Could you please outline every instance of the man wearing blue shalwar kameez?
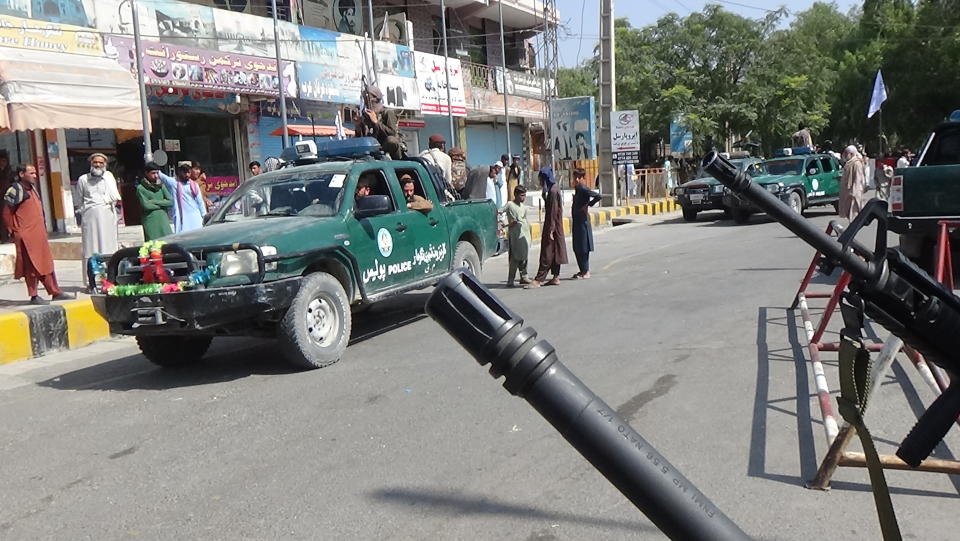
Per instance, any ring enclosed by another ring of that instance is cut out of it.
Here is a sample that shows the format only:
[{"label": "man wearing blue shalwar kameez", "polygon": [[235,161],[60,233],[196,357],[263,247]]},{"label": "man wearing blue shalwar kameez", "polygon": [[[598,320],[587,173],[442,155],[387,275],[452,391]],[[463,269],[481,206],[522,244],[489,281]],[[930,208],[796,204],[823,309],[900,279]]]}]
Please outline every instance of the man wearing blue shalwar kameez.
[{"label": "man wearing blue shalwar kameez", "polygon": [[190,162],[185,162],[178,166],[176,179],[160,172],[159,176],[173,198],[173,204],[171,208],[171,218],[174,234],[203,227],[203,219],[206,209],[202,191],[198,183],[189,178],[191,167]]}]

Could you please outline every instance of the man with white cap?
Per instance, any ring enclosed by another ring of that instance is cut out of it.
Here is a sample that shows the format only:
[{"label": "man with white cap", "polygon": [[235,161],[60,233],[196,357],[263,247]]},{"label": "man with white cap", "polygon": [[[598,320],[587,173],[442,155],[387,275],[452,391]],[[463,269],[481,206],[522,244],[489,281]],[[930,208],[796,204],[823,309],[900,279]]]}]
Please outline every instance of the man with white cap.
[{"label": "man with white cap", "polygon": [[74,188],[73,198],[75,210],[81,222],[83,269],[86,269],[86,261],[95,254],[110,255],[118,249],[117,206],[121,199],[115,178],[107,168],[107,157],[101,153],[93,153],[88,159],[90,166],[89,172],[80,176]]}]

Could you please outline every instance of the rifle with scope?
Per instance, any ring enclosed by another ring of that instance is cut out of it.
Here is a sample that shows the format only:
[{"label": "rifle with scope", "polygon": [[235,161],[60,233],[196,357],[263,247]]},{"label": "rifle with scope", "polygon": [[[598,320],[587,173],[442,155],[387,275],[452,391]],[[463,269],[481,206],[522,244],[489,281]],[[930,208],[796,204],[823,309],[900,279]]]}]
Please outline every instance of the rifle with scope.
[{"label": "rifle with scope", "polygon": [[[871,200],[837,239],[830,237],[765,189],[752,181],[750,176],[715,152],[710,152],[702,160],[703,169],[737,195],[749,200],[823,255],[819,266],[828,273],[838,266],[851,275],[848,291],[861,299],[865,314],[946,371],[951,376],[951,384],[929,407],[902,442],[896,454],[906,463],[915,468],[930,455],[960,414],[960,386],[956,377],[960,372],[960,299],[909,260],[898,250],[887,247],[887,204],[881,200]],[[857,245],[854,239],[860,229],[877,221],[875,246],[872,253]]]},{"label": "rifle with scope", "polygon": [[693,540],[741,540],[750,538],[624,420],[615,410],[598,397],[560,362],[553,347],[546,340],[537,340],[537,332],[503,304],[471,274],[459,269],[441,280],[427,301],[425,308],[428,315],[436,321],[482,365],[490,365],[489,372],[496,379],[505,377],[503,385],[511,394],[525,398],[575,448],[663,532],[672,539]]}]

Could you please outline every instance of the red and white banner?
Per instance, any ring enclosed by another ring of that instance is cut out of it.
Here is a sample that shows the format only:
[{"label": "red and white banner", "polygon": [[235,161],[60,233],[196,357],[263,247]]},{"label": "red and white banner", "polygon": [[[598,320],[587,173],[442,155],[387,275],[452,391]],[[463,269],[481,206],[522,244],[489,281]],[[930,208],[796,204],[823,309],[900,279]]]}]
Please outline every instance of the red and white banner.
[{"label": "red and white banner", "polygon": [[452,106],[452,115],[457,116],[467,116],[461,60],[449,58],[445,59],[441,56],[427,53],[415,52],[415,63],[417,83],[419,88],[420,106],[422,114],[439,115],[447,115],[449,110],[448,101],[447,76],[444,72],[445,63],[449,77],[449,95]]}]

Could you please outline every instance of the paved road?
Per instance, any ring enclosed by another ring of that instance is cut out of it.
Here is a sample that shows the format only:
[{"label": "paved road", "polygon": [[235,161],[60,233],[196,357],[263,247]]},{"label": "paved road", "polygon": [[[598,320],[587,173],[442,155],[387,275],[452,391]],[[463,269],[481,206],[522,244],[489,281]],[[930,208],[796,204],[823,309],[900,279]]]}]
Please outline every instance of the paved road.
[{"label": "paved road", "polygon": [[[144,360],[128,340],[106,341],[82,350],[0,368],[0,539],[485,539],[559,540],[660,538],[660,533],[521,400],[510,396],[421,312],[427,293],[415,293],[376,307],[355,322],[355,338],[344,360],[328,369],[297,373],[286,368],[272,343],[245,338],[216,343],[207,363],[180,372],[157,369]],[[785,230],[761,217],[739,228],[726,221],[686,223],[677,218],[646,217],[636,223],[598,232],[593,279],[533,290],[503,290],[504,258],[489,261],[483,277],[503,299],[556,346],[563,361],[755,538],[768,539],[879,539],[866,470],[840,469],[831,493],[804,490],[826,448],[797,316],[786,308],[813,253]],[[958,501],[958,486],[940,474],[889,472],[903,533],[916,539],[951,539]],[[882,452],[891,452],[931,394],[906,363],[886,378],[869,420]],[[837,387],[832,356],[827,378]],[[948,442],[960,449],[955,433]],[[823,227],[826,215],[813,217]]]}]

